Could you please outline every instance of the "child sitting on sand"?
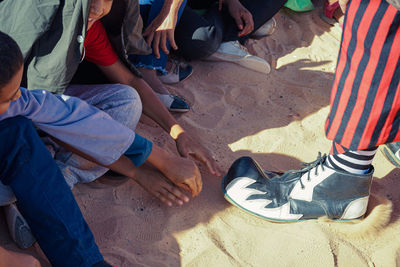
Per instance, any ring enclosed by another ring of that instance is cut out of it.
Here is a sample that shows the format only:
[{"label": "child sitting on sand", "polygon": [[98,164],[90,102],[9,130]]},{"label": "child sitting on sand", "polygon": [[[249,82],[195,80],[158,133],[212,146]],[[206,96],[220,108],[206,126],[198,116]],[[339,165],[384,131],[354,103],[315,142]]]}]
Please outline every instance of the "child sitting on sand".
[{"label": "child sitting on sand", "polygon": [[[181,204],[190,200],[184,192],[188,191],[195,197],[201,190],[202,185],[200,171],[191,160],[173,155],[150,142],[114,120],[107,114],[77,98],[63,95],[54,95],[45,90],[30,90],[20,87],[24,65],[22,54],[16,42],[7,35],[0,31],[0,105],[0,182],[8,187],[16,196],[18,208],[30,226],[33,234],[51,263],[55,266],[111,266],[105,262],[83,217],[71,191],[51,155],[39,137],[35,127],[48,134],[58,143],[72,150],[83,157],[131,178],[136,181],[168,204],[176,203]],[[137,173],[138,167],[145,162],[150,163],[172,183],[167,182],[161,177],[142,177]],[[170,166],[179,166],[179,168],[170,168]]]},{"label": "child sitting on sand", "polygon": [[[104,18],[110,11],[114,1],[94,0],[76,0],[77,5],[57,5],[46,14],[48,17],[57,16],[52,21],[46,20],[34,10],[41,8],[41,1],[34,0],[32,6],[28,8],[17,1],[6,1],[0,2],[0,10],[20,10],[39,25],[31,29],[31,25],[22,19],[18,20],[10,19],[14,16],[0,17],[0,29],[14,38],[21,48],[25,57],[24,81],[28,89],[46,89],[50,91],[80,98],[106,112],[115,120],[134,131],[142,112],[164,129],[175,142],[177,150],[182,157],[192,156],[206,165],[213,174],[219,175],[218,166],[207,149],[201,144],[200,140],[183,129],[172,115],[166,109],[150,87],[145,81],[134,74],[134,70],[126,66],[124,60],[125,56],[124,52],[117,49],[118,44],[111,44],[100,20]],[[104,174],[108,170],[100,166],[61,148],[57,144],[49,143],[55,147],[57,162],[67,182],[71,187],[75,184],[81,182],[90,182]],[[94,63],[99,74],[95,73],[87,73],[86,77],[90,76],[95,79],[94,83],[82,85],[81,81],[71,82],[72,78],[85,61]],[[129,18],[125,13],[117,18],[124,18],[124,26]],[[121,32],[121,24],[115,22],[116,32]],[[23,32],[32,32],[32,35],[25,36]],[[159,198],[159,193],[148,190]],[[122,46],[122,38],[118,38],[120,45]],[[130,10],[133,4],[125,6]],[[136,2],[132,0],[116,2]],[[69,16],[72,12],[75,16]]]}]

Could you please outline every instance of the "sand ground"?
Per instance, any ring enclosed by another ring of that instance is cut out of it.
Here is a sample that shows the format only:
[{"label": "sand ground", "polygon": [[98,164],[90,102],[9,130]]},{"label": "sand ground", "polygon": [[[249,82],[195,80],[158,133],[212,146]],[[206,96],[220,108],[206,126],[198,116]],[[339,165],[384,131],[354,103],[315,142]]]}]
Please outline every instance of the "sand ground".
[{"label": "sand ground", "polygon": [[[201,195],[182,207],[167,208],[132,181],[112,182],[102,179],[93,183],[76,186],[73,191],[102,252],[108,261],[120,267],[133,266],[391,266],[400,265],[400,240],[398,236],[400,229],[400,196],[397,192],[400,185],[400,171],[395,169],[379,151],[373,163],[376,169],[368,215],[364,221],[356,223],[340,223],[321,220],[296,223],[279,224],[266,221],[245,213],[225,201],[221,189],[221,179],[213,176],[200,164],[204,185]],[[329,109],[330,87],[332,83],[341,33],[340,26],[331,27],[320,19],[321,2],[314,11],[299,14],[284,9],[275,16],[279,26],[273,35],[259,40],[250,40],[246,46],[252,53],[270,61],[273,69],[269,75],[260,74],[231,63],[192,62],[195,72],[189,79],[175,86],[170,87],[173,92],[184,97],[192,106],[191,112],[175,117],[188,131],[195,132],[198,139],[215,155],[222,169],[227,170],[236,158],[246,155],[255,158],[265,169],[276,170],[298,169],[302,161],[314,161],[319,151],[326,153],[330,150],[330,141],[326,140],[323,128]],[[173,142],[163,130],[144,117],[138,132],[170,151],[177,153]],[[4,220],[0,220],[0,243],[7,248],[19,251],[11,241],[5,229]],[[34,248],[26,252],[41,257]]]}]

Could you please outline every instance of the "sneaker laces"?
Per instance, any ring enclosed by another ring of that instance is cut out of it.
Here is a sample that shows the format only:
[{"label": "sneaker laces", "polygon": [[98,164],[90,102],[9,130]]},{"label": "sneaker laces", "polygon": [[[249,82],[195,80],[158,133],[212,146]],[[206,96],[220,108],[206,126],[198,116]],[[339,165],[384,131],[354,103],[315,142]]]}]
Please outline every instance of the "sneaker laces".
[{"label": "sneaker laces", "polygon": [[327,155],[326,154],[322,155],[320,151],[317,158],[315,161],[308,163],[304,162],[300,163],[306,168],[304,168],[300,170],[289,171],[292,173],[296,173],[300,174],[300,181],[301,189],[305,189],[305,186],[301,178],[303,175],[303,174],[307,173],[307,181],[311,181],[310,172],[311,174],[312,169],[316,168],[315,169],[315,175],[318,175],[318,167],[321,166],[323,172],[325,169],[324,164],[326,160]]},{"label": "sneaker laces", "polygon": [[233,41],[233,45],[238,48],[245,51],[245,52],[249,53],[248,49],[244,46],[241,44],[240,43],[240,42],[236,40],[237,41]]}]

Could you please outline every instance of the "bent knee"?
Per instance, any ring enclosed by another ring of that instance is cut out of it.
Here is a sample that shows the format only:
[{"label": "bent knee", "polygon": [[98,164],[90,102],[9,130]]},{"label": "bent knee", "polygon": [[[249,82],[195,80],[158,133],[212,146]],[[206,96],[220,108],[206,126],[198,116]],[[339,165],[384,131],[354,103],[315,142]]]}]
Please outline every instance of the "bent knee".
[{"label": "bent knee", "polygon": [[119,106],[118,118],[113,118],[126,126],[132,130],[136,128],[137,123],[138,123],[142,113],[142,103],[139,95],[137,91],[132,87],[127,85],[119,84],[117,89],[119,96],[120,105]]},{"label": "bent knee", "polygon": [[138,114],[139,117],[139,119],[142,112],[142,102],[140,96],[136,90],[136,89],[130,86],[121,84],[121,90],[127,103],[125,104],[129,106],[129,111],[130,109],[132,114],[133,113]]}]

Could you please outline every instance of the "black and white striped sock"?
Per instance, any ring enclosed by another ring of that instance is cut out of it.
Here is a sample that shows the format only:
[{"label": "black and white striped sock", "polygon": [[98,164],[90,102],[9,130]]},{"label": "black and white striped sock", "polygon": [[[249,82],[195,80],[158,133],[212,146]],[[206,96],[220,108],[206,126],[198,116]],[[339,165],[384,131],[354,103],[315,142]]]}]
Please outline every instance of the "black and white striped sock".
[{"label": "black and white striped sock", "polygon": [[360,150],[354,151],[344,148],[338,144],[334,143],[330,154],[327,158],[327,165],[332,168],[340,170],[354,174],[365,174],[370,170],[372,161],[377,151],[377,147],[364,150]]}]

